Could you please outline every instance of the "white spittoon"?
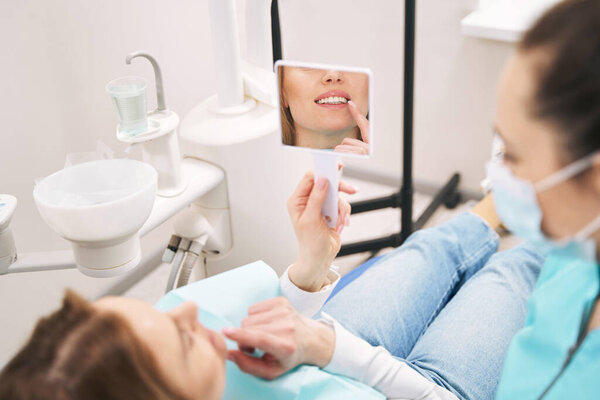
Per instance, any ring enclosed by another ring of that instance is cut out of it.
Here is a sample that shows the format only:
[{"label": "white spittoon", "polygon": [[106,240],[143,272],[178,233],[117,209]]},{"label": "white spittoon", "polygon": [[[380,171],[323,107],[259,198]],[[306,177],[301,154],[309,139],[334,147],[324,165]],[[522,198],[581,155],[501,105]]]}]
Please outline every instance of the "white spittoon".
[{"label": "white spittoon", "polygon": [[36,205],[44,221],[57,233],[71,243],[77,266],[82,273],[94,277],[107,277],[121,274],[137,266],[141,258],[140,242],[138,232],[151,213],[157,190],[157,172],[152,166],[135,160],[119,159],[111,159],[88,162],[68,167],[45,178],[35,186],[33,194]]}]

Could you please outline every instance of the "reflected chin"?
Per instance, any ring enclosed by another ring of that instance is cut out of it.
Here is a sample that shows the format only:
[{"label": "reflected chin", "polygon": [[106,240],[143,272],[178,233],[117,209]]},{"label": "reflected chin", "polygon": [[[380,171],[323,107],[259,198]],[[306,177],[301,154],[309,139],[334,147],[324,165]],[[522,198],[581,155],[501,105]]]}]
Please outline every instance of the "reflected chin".
[{"label": "reflected chin", "polygon": [[348,124],[348,121],[329,121],[329,124],[324,124],[320,127],[319,127],[318,131],[325,135],[332,134],[339,134],[352,129],[357,128],[357,124]]}]

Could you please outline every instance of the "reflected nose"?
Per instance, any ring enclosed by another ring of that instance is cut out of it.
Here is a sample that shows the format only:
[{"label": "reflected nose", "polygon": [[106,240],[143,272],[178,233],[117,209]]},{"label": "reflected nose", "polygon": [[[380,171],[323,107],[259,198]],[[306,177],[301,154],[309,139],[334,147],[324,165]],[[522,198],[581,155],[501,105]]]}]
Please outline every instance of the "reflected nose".
[{"label": "reflected nose", "polygon": [[327,70],[325,74],[324,74],[322,78],[322,83],[324,84],[341,83],[343,82],[343,75],[341,71],[329,70]]}]

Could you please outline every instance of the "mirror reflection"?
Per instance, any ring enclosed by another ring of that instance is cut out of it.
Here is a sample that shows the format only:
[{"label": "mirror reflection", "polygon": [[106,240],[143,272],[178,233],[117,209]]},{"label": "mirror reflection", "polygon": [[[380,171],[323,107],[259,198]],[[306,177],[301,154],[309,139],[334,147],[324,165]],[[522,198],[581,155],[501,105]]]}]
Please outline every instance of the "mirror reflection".
[{"label": "mirror reflection", "polygon": [[282,144],[313,149],[323,149],[343,153],[362,155],[370,154],[369,140],[371,131],[369,117],[369,75],[365,72],[353,71],[346,69],[314,68],[290,65],[278,65],[278,73]]}]

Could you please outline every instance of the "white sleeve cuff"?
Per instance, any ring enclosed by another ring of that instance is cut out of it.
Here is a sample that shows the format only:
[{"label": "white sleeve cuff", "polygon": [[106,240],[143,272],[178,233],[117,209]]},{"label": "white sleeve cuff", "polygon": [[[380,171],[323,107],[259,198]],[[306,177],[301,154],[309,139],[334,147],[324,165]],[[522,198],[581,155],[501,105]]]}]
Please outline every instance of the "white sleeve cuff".
[{"label": "white sleeve cuff", "polygon": [[313,317],[321,308],[330,295],[340,279],[340,275],[336,272],[337,267],[332,266],[329,271],[327,277],[330,283],[324,286],[317,292],[307,292],[297,287],[289,278],[288,272],[290,267],[287,268],[280,278],[280,286],[281,294],[288,299],[294,308],[302,315],[309,317]]},{"label": "white sleeve cuff", "polygon": [[458,400],[454,394],[430,381],[409,366],[403,361],[392,356],[387,350],[380,346],[374,347],[362,339],[349,332],[335,320],[322,311],[321,316],[329,324],[333,325],[335,332],[335,346],[334,353],[330,362],[324,369],[330,372],[352,378],[378,390],[390,399],[449,400]]}]

